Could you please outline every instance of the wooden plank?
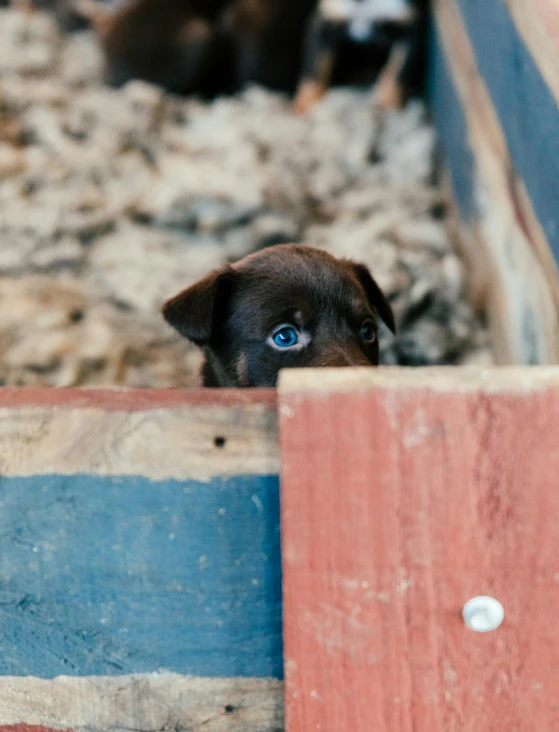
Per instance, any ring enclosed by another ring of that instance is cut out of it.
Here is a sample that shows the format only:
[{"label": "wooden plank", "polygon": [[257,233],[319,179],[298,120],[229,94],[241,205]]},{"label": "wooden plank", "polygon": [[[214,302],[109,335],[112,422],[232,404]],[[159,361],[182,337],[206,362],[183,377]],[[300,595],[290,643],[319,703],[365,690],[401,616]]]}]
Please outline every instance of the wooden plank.
[{"label": "wooden plank", "polygon": [[0,408],[17,407],[48,406],[66,408],[96,408],[108,411],[125,411],[130,412],[186,406],[219,406],[224,407],[262,405],[275,410],[276,394],[273,389],[169,389],[104,388],[64,388],[42,387],[1,387],[0,392]]},{"label": "wooden plank", "polygon": [[532,0],[528,2],[524,0],[504,0],[515,22],[517,30],[533,57],[543,77],[559,106],[559,6],[555,0]]},{"label": "wooden plank", "polygon": [[23,723],[19,723],[12,725],[0,725],[0,732],[69,732],[69,730],[57,730],[53,728],[49,728],[42,725],[30,725]]},{"label": "wooden plank", "polygon": [[[30,476],[52,473],[62,475],[81,473],[100,475],[140,475],[155,480],[171,478],[207,481],[218,475],[277,475],[279,463],[275,406],[257,399],[252,403],[220,403],[214,399],[204,402],[173,401],[144,399],[141,408],[137,402],[130,404],[129,396],[115,393],[113,402],[107,410],[105,402],[110,396],[95,395],[95,400],[86,399],[84,407],[81,395],[69,395],[69,400],[50,405],[44,401],[38,403],[34,395],[28,407],[24,401],[25,395],[14,395],[8,403],[16,401],[20,406],[2,406],[2,390],[0,390],[0,474],[4,476]],[[124,396],[118,408],[119,397]]]},{"label": "wooden plank", "polygon": [[[478,70],[475,55],[459,12],[454,0],[435,0],[435,9],[438,34],[458,97],[457,101],[465,117],[461,130],[465,132],[464,142],[470,144],[474,151],[475,161],[467,166],[466,174],[471,178],[474,167],[478,168],[492,194],[503,200],[498,202],[504,210],[498,212],[508,219],[512,218],[512,222],[524,238],[523,246],[531,247],[544,270],[548,273],[549,285],[557,305],[559,305],[559,270],[545,234],[537,218],[531,201],[522,179],[517,173],[509,151],[506,137],[486,86]],[[468,210],[470,214],[479,212],[479,203],[472,201]]]},{"label": "wooden plank", "polygon": [[433,40],[431,83],[431,97],[445,155],[451,169],[454,190],[463,215],[465,248],[477,280],[476,289],[485,288],[492,325],[497,363],[555,363],[559,358],[559,276],[556,262],[522,179],[517,175],[508,150],[506,138],[486,87],[478,72],[475,57],[460,15],[453,0],[435,0],[436,31]]},{"label": "wooden plank", "polygon": [[149,673],[161,669],[202,676],[282,677],[278,451],[275,400],[268,394],[202,393],[150,394],[117,391],[52,393],[23,389],[0,394],[0,674],[44,677]]},{"label": "wooden plank", "polygon": [[113,477],[80,474],[73,476],[48,475],[0,479],[1,512],[0,517],[0,675],[27,675],[50,678],[60,675],[107,675],[154,672],[161,668],[180,673],[204,676],[253,676],[282,678],[281,579],[279,520],[279,488],[277,476],[237,476],[217,478],[210,482],[165,480],[155,482],[142,477]]},{"label": "wooden plank", "polygon": [[187,677],[174,674],[163,673],[146,675],[76,678],[62,677],[52,680],[10,677],[0,678],[0,732],[55,732],[59,730],[71,730],[75,732],[90,732],[94,730],[113,730],[117,732],[167,732],[172,729],[197,732],[278,732],[283,729],[283,683],[270,679],[223,679]]},{"label": "wooden plank", "polygon": [[546,83],[536,62],[523,41],[503,0],[441,0],[455,3],[458,7],[474,51],[478,70],[488,90],[505,136],[515,170],[524,183],[540,222],[556,260],[559,260],[559,214],[557,204],[559,197],[559,180],[556,173],[559,166],[559,112],[557,101]]},{"label": "wooden plank", "polygon": [[[282,546],[284,581],[284,637],[287,731],[416,732],[559,730],[559,636],[555,630],[559,607],[559,494],[555,485],[558,472],[559,369],[527,369],[339,370],[313,374],[286,370],[280,378],[280,435],[282,455]],[[493,633],[475,633],[466,627],[460,615],[465,602],[477,595],[492,595],[505,606],[505,622]]]}]

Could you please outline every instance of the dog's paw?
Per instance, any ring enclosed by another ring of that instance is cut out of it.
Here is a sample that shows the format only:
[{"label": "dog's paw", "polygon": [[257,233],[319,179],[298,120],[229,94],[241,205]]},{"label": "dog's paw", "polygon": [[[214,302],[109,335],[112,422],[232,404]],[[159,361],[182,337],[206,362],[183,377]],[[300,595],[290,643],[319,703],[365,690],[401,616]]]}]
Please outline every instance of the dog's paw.
[{"label": "dog's paw", "polygon": [[404,105],[404,92],[400,84],[395,79],[386,79],[376,88],[375,99],[377,107],[384,110],[400,110]]}]

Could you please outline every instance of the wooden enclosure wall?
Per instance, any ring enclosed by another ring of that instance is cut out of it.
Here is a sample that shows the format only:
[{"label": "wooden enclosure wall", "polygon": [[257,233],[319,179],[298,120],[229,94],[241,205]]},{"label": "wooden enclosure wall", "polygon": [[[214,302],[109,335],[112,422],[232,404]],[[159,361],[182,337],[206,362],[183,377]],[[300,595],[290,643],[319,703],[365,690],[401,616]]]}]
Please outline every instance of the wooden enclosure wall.
[{"label": "wooden enclosure wall", "polygon": [[[539,731],[559,728],[559,564],[557,556],[559,517],[557,426],[559,419],[559,368],[354,370],[284,371],[276,401],[275,392],[0,390],[0,732],[40,732],[59,730],[282,732],[284,726],[282,676],[286,675],[287,732],[410,732]],[[460,616],[464,603],[476,595],[491,595],[503,603],[506,618],[499,629],[483,635],[468,629]],[[277,412],[280,418],[282,543],[280,556]]]},{"label": "wooden enclosure wall", "polygon": [[275,394],[255,391],[105,391],[0,389],[0,730],[108,730],[276,731],[283,727],[281,592],[278,463]]},{"label": "wooden enclosure wall", "polygon": [[[536,732],[559,729],[559,491],[556,484],[559,473],[559,369],[551,367],[485,370],[437,369],[331,370],[320,375],[286,370],[280,380],[280,418],[284,608],[285,693],[288,732]],[[505,610],[504,623],[494,631],[480,634],[466,627],[461,615],[465,602],[482,594],[500,600]]]},{"label": "wooden enclosure wall", "polygon": [[498,363],[545,364],[559,361],[559,280],[557,264],[559,257],[559,9],[556,0],[433,0],[434,15],[431,53],[430,96],[454,199],[457,204],[461,240],[472,269],[478,298],[487,302],[492,323]]}]

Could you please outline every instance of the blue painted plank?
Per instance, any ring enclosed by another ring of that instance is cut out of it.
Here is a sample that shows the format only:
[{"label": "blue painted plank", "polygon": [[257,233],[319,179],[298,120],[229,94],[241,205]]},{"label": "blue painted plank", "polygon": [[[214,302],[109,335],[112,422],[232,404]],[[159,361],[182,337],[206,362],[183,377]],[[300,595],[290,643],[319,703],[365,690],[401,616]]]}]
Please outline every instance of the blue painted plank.
[{"label": "blue painted plank", "polygon": [[505,134],[515,170],[524,182],[539,220],[545,232],[555,257],[559,262],[559,111],[555,100],[541,75],[536,63],[519,34],[514,22],[502,0],[457,0],[475,52],[478,68],[488,88]]},{"label": "blue painted plank", "polygon": [[431,37],[428,70],[428,92],[433,116],[437,129],[445,163],[450,174],[453,191],[462,218],[468,223],[476,217],[474,182],[475,161],[468,140],[468,128],[462,105],[453,81],[443,47],[434,22],[432,22],[430,32]]},{"label": "blue painted plank", "polygon": [[282,678],[281,579],[279,519],[279,489],[277,476],[236,476],[203,483],[168,480],[157,483],[141,477],[66,476],[46,475],[27,478],[0,478],[0,674],[51,677],[58,675],[110,675],[165,670],[202,676],[249,676]]}]

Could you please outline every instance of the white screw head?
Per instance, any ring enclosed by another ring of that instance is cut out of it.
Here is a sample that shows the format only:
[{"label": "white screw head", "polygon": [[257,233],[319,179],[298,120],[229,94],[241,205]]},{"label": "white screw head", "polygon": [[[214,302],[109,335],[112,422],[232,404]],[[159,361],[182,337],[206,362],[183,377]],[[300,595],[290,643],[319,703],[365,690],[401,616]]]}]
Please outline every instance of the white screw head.
[{"label": "white screw head", "polygon": [[498,628],[504,620],[504,608],[498,600],[488,596],[479,596],[471,599],[464,606],[462,614],[465,624],[471,629],[477,632],[489,632]]}]

